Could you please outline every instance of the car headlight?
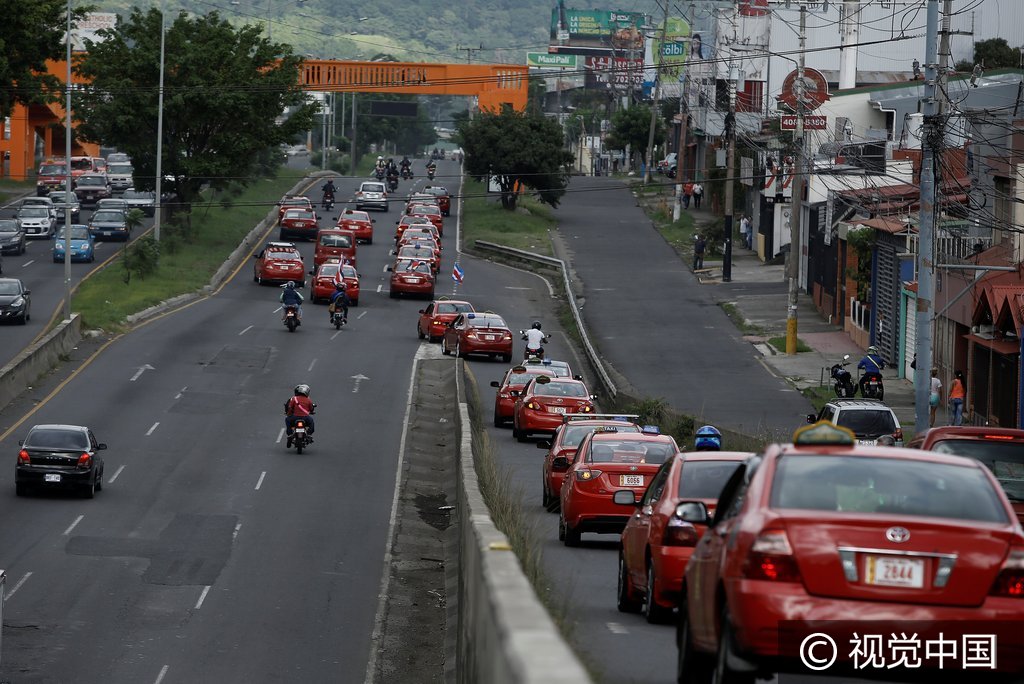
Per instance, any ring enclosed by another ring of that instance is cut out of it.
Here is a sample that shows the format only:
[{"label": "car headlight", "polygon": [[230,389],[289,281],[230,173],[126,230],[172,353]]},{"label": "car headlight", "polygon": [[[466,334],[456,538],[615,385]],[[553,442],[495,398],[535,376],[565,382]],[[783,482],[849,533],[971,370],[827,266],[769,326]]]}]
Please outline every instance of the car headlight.
[{"label": "car headlight", "polygon": [[23,306],[25,303],[25,298],[20,296],[12,302],[12,306],[17,307]]}]

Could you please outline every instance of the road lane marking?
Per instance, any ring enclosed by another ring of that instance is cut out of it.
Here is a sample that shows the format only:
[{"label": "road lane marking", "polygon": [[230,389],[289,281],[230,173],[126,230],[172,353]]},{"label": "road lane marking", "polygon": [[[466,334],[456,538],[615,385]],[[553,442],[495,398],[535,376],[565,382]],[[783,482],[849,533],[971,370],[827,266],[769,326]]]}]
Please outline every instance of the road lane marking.
[{"label": "road lane marking", "polygon": [[211,586],[207,585],[203,589],[199,598],[195,606],[194,610],[198,610],[200,609],[210,590]]},{"label": "road lane marking", "polygon": [[164,665],[161,669],[154,683],[155,684],[160,684],[166,675],[168,671],[169,667],[168,665]]},{"label": "road lane marking", "polygon": [[35,261],[34,259],[22,264],[21,268],[22,267],[23,268],[27,267],[32,264],[36,262]]},{"label": "road lane marking", "polygon": [[620,623],[612,622],[608,622],[606,625],[609,630],[610,631],[615,634],[627,634],[629,630]]},{"label": "road lane marking", "polygon": [[138,378],[142,376],[145,371],[150,370],[155,370],[155,368],[148,364],[146,364],[138,368],[137,372],[130,378],[130,382],[135,382]]},{"label": "road lane marking", "polygon": [[377,287],[376,292],[379,293],[382,291],[382,284],[379,284]]},{"label": "road lane marking", "polygon": [[112,484],[115,481],[125,468],[125,465],[121,465],[116,471],[112,477],[108,480],[108,484]]},{"label": "road lane marking", "polygon": [[341,334],[341,332],[342,331],[338,330],[330,337],[330,340],[333,341],[337,336]]},{"label": "road lane marking", "polygon": [[174,397],[176,400],[181,398],[183,394],[187,389],[187,386],[184,386]]},{"label": "road lane marking", "polygon": [[311,362],[307,370],[307,372],[311,372],[316,363],[317,359],[315,357]]},{"label": "road lane marking", "polygon": [[63,533],[64,537],[65,536],[69,535],[72,530],[79,524],[84,517],[84,514],[78,516],[69,526]]},{"label": "road lane marking", "polygon": [[255,486],[255,490],[259,490],[260,489],[266,475],[266,471],[262,471],[259,477],[258,481]]},{"label": "road lane marking", "polygon": [[514,290],[523,290],[527,291],[533,289],[529,287],[513,286],[505,286],[505,289]]},{"label": "road lane marking", "polygon": [[[382,272],[387,272],[388,270],[388,264],[385,264],[382,268]],[[412,233],[410,233],[410,236],[414,234]]]},{"label": "road lane marking", "polygon": [[364,310],[364,311],[359,314],[359,316],[357,316],[357,320],[360,319],[365,316],[368,312]]},{"label": "road lane marking", "polygon": [[276,313],[282,310],[283,307],[280,306],[275,309],[274,310],[272,313]]},{"label": "road lane marking", "polygon": [[276,443],[280,443],[285,433],[286,428],[281,428],[277,438]]},{"label": "road lane marking", "polygon": [[235,526],[232,536],[233,541],[236,539],[239,533],[242,523],[238,522]]},{"label": "road lane marking", "polygon": [[4,597],[4,601],[9,600],[23,585],[32,575],[34,573],[30,571],[25,574],[11,589]]},{"label": "road lane marking", "polygon": [[155,422],[151,427],[145,434],[145,436],[150,436],[160,424],[160,422]]},{"label": "road lane marking", "polygon": [[253,328],[253,325],[250,325],[244,329],[240,332],[237,334],[240,336],[244,334],[248,331]]}]

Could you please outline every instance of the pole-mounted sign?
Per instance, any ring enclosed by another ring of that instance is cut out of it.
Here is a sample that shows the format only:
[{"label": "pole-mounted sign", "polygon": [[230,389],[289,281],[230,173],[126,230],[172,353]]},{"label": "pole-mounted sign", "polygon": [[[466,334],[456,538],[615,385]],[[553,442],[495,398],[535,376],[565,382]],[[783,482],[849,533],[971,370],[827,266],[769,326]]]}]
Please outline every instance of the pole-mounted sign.
[{"label": "pole-mounted sign", "polygon": [[826,79],[822,73],[814,69],[804,67],[803,72],[803,77],[800,79],[798,70],[794,70],[787,75],[782,86],[782,93],[778,99],[791,110],[795,112],[799,111],[801,103],[805,113],[814,111],[830,98]]}]

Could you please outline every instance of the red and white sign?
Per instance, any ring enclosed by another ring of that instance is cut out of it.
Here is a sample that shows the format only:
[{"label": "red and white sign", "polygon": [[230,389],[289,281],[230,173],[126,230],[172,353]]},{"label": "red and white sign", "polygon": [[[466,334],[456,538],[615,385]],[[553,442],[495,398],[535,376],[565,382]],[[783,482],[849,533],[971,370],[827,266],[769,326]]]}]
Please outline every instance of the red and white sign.
[{"label": "red and white sign", "polygon": [[[804,115],[804,130],[826,130],[827,126],[827,117],[820,115]],[[796,130],[798,118],[797,115],[781,115],[781,130]]]},{"label": "red and white sign", "polygon": [[782,88],[782,93],[778,98],[781,103],[785,105],[792,111],[796,112],[802,103],[804,113],[812,112],[830,99],[827,82],[823,74],[815,69],[805,68],[803,77],[799,79],[797,70],[790,72],[785,79]]},{"label": "red and white sign", "polygon": [[592,70],[599,83],[611,83],[618,86],[632,86],[636,87],[642,85],[643,79],[643,60],[604,56],[587,56],[585,64],[587,69]]}]

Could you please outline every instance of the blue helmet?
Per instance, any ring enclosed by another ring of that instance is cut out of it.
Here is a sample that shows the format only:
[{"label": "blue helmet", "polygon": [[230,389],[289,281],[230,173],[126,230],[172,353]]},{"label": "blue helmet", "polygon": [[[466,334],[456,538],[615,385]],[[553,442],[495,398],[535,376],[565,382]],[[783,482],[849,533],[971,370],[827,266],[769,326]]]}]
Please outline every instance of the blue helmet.
[{"label": "blue helmet", "polygon": [[699,428],[695,434],[695,450],[700,451],[716,451],[721,450],[722,440],[721,434],[719,430],[713,426],[706,425]]}]

